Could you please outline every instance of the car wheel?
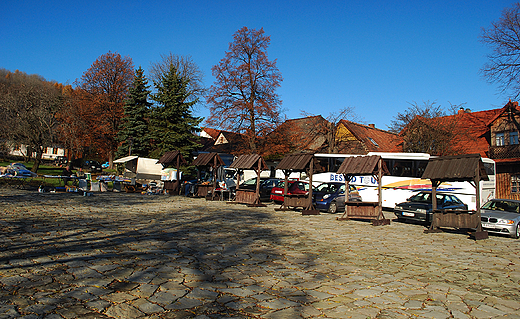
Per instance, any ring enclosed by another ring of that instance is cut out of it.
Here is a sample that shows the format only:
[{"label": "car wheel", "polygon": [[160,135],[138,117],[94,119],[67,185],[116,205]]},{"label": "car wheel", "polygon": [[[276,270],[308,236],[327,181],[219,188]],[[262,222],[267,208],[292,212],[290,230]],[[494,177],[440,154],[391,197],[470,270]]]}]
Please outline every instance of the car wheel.
[{"label": "car wheel", "polygon": [[337,212],[337,203],[333,201],[329,206],[328,212],[332,214],[338,213]]},{"label": "car wheel", "polygon": [[514,236],[515,239],[519,239],[520,237],[520,221],[517,225],[516,230]]}]

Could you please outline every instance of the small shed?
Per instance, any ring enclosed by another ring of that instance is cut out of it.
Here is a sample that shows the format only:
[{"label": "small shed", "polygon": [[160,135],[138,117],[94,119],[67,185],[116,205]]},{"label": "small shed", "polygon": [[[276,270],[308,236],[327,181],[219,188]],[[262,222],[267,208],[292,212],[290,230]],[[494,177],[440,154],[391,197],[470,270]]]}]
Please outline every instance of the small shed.
[{"label": "small shed", "polygon": [[191,165],[195,166],[198,168],[202,167],[206,167],[211,169],[213,174],[212,182],[211,184],[201,183],[199,182],[197,185],[197,197],[204,197],[208,199],[213,199],[215,193],[217,176],[217,171],[220,166],[224,166],[224,162],[216,152],[208,153],[199,154],[192,163]]},{"label": "small shed", "polygon": [[180,190],[180,180],[181,182],[180,173],[180,165],[186,165],[187,163],[180,152],[181,151],[175,150],[177,151],[171,151],[167,152],[159,159],[158,163],[159,163],[166,167],[174,167],[177,172],[176,180],[175,178],[173,181],[169,180],[164,182],[164,188],[171,194],[178,194]]},{"label": "small shed", "polygon": [[[374,226],[385,225],[391,224],[389,219],[385,219],[382,210],[382,190],[381,181],[383,174],[388,174],[388,170],[381,157],[382,156],[371,156],[365,156],[347,157],[337,171],[338,174],[344,174],[346,187],[345,194],[345,211],[343,215],[336,220],[361,219],[371,219]],[[378,181],[378,202],[360,202],[348,201],[349,197],[349,183],[352,177],[361,175],[372,175]]]},{"label": "small shed", "polygon": [[[422,176],[423,179],[430,179],[432,184],[432,207],[433,213],[431,226],[425,233],[437,232],[441,232],[440,227],[465,228],[475,229],[473,236],[476,240],[488,238],[488,233],[482,229],[480,214],[480,191],[479,182],[489,180],[483,163],[479,154],[468,154],[470,155],[447,156],[430,159],[426,168]],[[446,210],[437,210],[436,193],[437,187],[444,182],[459,182],[462,181],[468,181],[476,190],[476,211]]]},{"label": "small shed", "polygon": [[[299,207],[303,208],[302,215],[318,215],[319,211],[315,209],[312,200],[312,176],[314,172],[315,160],[314,154],[310,153],[293,153],[285,156],[276,167],[277,170],[282,170],[285,176],[284,191],[284,202],[278,210],[286,210],[290,207]],[[309,193],[306,195],[291,195],[287,194],[288,190],[288,177],[293,172],[305,172],[309,177]]]},{"label": "small shed", "polygon": [[255,191],[246,189],[240,189],[240,185],[237,184],[235,199],[235,203],[240,203],[247,204],[250,206],[260,206],[265,207],[265,205],[260,202],[260,174],[263,170],[267,170],[268,167],[264,160],[260,155],[254,154],[247,155],[242,155],[237,158],[228,168],[236,169],[238,173],[237,176],[237,181],[240,181],[240,176],[243,172],[243,170],[255,170],[257,176],[256,187]]}]

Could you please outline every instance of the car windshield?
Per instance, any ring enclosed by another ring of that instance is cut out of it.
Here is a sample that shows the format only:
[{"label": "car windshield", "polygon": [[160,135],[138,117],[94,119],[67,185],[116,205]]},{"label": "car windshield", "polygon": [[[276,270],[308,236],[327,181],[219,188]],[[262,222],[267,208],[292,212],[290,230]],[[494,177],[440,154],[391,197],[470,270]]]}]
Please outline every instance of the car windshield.
[{"label": "car windshield", "polygon": [[[282,180],[278,182],[276,186],[278,188],[284,188],[284,184],[285,182],[286,181]],[[290,189],[291,185],[295,182],[293,181],[288,181],[288,186]]]},{"label": "car windshield", "polygon": [[256,185],[256,178],[254,178],[244,181],[242,185]]},{"label": "car windshield", "polygon": [[338,185],[334,184],[324,183],[316,187],[314,190],[318,192],[329,193],[327,194],[335,193],[338,189]]},{"label": "car windshield", "polygon": [[520,207],[519,203],[510,201],[504,201],[496,200],[494,201],[490,201],[483,205],[482,208],[483,209],[512,212],[516,213],[520,213],[519,208]]},{"label": "car windshield", "polygon": [[429,193],[419,193],[409,198],[409,201],[414,202],[431,202],[431,194]]}]

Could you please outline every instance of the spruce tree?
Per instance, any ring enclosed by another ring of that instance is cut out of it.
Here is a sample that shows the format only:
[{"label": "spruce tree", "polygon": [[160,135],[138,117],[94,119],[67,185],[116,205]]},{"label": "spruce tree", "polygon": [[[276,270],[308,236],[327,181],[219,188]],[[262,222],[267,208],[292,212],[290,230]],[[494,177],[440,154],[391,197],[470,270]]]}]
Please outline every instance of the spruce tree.
[{"label": "spruce tree", "polygon": [[118,140],[120,144],[117,151],[117,157],[122,157],[130,155],[134,155],[144,157],[148,157],[151,150],[151,137],[147,121],[149,120],[151,103],[147,100],[151,92],[149,89],[148,81],[144,75],[144,70],[140,67],[135,72],[133,83],[129,90],[129,95],[124,106],[124,118],[118,134]]},{"label": "spruce tree", "polygon": [[188,89],[189,79],[183,78],[172,63],[168,72],[164,74],[159,82],[154,82],[157,89],[157,94],[153,95],[153,98],[158,104],[153,111],[150,123],[154,139],[154,149],[152,153],[154,158],[162,156],[165,152],[179,150],[185,158],[191,158],[194,150],[201,146],[198,142],[198,138],[194,133],[201,130],[198,126],[202,118],[192,116],[192,107],[198,100],[189,99],[190,93]]}]

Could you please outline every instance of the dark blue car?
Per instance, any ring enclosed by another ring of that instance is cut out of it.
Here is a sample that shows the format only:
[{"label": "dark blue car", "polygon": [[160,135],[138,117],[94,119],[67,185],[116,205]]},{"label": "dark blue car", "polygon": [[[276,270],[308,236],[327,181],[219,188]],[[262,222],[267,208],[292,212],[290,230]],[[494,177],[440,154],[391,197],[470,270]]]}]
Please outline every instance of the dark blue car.
[{"label": "dark blue car", "polygon": [[[336,213],[339,211],[344,211],[345,203],[344,201],[345,197],[345,183],[327,182],[328,183],[323,183],[313,189],[313,203],[318,211],[326,211],[330,213]],[[353,185],[349,185],[349,201],[362,201],[361,197],[356,189]]]},{"label": "dark blue car", "polygon": [[[432,211],[432,192],[424,191],[416,194],[409,198],[407,202],[397,204],[394,209],[394,213],[398,220],[410,220],[422,222],[431,223],[433,214]],[[436,193],[437,209],[442,210],[466,210],[468,209],[467,205],[454,195],[443,193]]]}]

